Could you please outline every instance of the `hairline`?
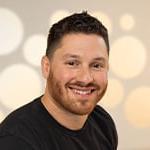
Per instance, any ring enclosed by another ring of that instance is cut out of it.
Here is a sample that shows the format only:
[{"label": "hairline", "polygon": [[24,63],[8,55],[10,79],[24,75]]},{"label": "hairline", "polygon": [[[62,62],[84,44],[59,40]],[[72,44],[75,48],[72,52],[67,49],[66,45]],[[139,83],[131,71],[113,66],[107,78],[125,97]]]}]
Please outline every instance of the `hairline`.
[{"label": "hairline", "polygon": [[55,43],[51,49],[52,50],[48,50],[49,54],[48,52],[48,55],[46,55],[50,60],[53,56],[56,50],[62,46],[62,42],[65,36],[73,34],[79,34],[92,35],[96,35],[100,37],[104,40],[106,47],[108,55],[109,57],[109,50],[105,40],[103,36],[97,33],[93,32],[94,33],[90,32],[90,33],[80,31],[74,32],[76,31],[70,31],[72,32],[65,33],[62,37],[55,41]]}]

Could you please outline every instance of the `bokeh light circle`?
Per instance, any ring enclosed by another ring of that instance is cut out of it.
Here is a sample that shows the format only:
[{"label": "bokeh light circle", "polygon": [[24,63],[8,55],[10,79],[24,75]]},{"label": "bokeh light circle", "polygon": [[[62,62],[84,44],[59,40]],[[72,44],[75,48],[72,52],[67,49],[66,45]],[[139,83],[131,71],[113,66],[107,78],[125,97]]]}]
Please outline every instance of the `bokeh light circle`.
[{"label": "bokeh light circle", "polygon": [[99,104],[104,106],[105,107],[110,108],[108,109],[116,107],[123,99],[124,95],[124,89],[123,85],[119,80],[111,78],[112,79],[109,79],[107,90],[103,98],[101,99],[103,100],[100,100]]},{"label": "bokeh light circle", "polygon": [[140,74],[143,70],[145,66],[146,62],[146,50],[143,44],[137,38],[129,36],[125,36],[125,37],[120,38],[113,43],[112,46],[110,53],[110,67],[115,74],[120,77],[126,79],[132,78]]},{"label": "bokeh light circle", "polygon": [[28,38],[23,47],[24,52],[24,56],[27,61],[33,65],[38,66],[40,66],[41,62],[41,59],[44,54],[45,56],[46,49],[46,45],[47,39],[44,35],[40,34],[36,34],[38,35],[34,35],[29,38]]},{"label": "bokeh light circle", "polygon": [[3,104],[12,109],[16,108],[30,101],[41,93],[41,84],[40,79],[37,73],[31,68],[23,64],[16,64],[11,66],[10,66],[3,71],[0,76],[0,92],[1,90],[0,98]]},{"label": "bokeh light circle", "polygon": [[105,27],[106,25],[106,29],[107,28],[109,33],[113,32],[112,31],[112,22],[110,18],[104,13],[99,11],[95,11],[91,13],[92,15],[93,16],[100,20],[104,25]]},{"label": "bokeh light circle", "polygon": [[126,30],[130,30],[134,27],[135,23],[133,16],[129,14],[124,14],[120,19],[120,25],[122,29],[128,31]]},{"label": "bokeh light circle", "polygon": [[150,87],[140,87],[136,89],[130,93],[126,101],[125,106],[125,114],[128,121],[135,127],[143,128],[150,127]]},{"label": "bokeh light circle", "polygon": [[50,17],[50,25],[52,25],[57,22],[61,19],[63,19],[63,18],[68,16],[70,13],[66,10],[58,10],[53,13],[52,14]]},{"label": "bokeh light circle", "polygon": [[17,48],[21,42],[23,37],[23,25],[20,18],[12,11],[8,9],[2,8],[0,8],[0,55],[4,55],[8,54],[17,49]]}]

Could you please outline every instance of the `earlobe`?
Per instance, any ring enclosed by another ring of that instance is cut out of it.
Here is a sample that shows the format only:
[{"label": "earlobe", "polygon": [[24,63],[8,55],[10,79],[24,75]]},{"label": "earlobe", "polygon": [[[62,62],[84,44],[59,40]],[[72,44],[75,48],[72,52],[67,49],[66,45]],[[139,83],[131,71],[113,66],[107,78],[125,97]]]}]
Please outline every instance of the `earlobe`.
[{"label": "earlobe", "polygon": [[43,76],[46,80],[48,78],[50,69],[50,62],[47,56],[43,56],[41,62],[41,67]]}]

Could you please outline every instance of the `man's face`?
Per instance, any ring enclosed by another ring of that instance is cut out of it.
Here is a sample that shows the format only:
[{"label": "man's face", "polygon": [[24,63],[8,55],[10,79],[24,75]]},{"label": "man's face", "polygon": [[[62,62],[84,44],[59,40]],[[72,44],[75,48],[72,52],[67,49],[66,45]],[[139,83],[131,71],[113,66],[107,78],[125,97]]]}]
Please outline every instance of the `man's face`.
[{"label": "man's face", "polygon": [[93,34],[88,34],[78,33],[76,34],[68,34],[63,37],[60,47],[55,51],[53,56],[50,60],[49,77],[48,75],[47,81],[48,91],[50,100],[52,100],[59,108],[71,113],[79,115],[83,115],[88,114],[92,111],[99,100],[101,99],[105,92],[107,87],[107,83],[108,61],[108,55],[106,46],[104,40],[100,36]]}]

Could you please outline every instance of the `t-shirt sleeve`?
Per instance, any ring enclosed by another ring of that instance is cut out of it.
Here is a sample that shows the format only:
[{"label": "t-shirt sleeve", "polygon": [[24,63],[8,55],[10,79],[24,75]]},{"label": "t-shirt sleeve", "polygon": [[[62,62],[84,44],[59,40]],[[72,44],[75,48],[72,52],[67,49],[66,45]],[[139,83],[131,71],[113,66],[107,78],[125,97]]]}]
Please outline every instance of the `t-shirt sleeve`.
[{"label": "t-shirt sleeve", "polygon": [[0,149],[3,150],[35,150],[30,146],[32,145],[30,145],[25,141],[17,137],[8,135],[9,136],[1,136],[0,139]]}]

